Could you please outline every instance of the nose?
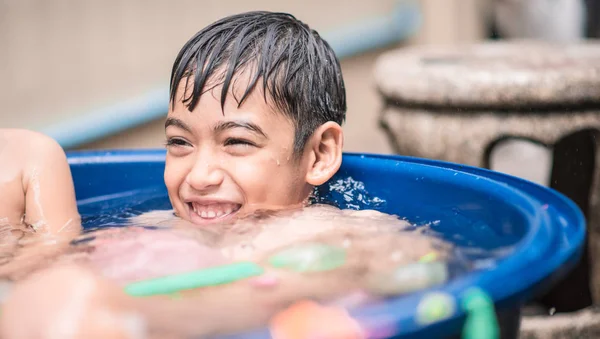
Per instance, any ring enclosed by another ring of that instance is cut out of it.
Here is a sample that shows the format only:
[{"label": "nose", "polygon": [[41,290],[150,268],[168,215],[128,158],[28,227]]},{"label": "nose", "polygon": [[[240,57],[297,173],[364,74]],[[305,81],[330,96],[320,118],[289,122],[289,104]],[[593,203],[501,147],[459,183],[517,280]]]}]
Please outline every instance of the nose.
[{"label": "nose", "polygon": [[205,153],[200,155],[192,168],[186,177],[186,183],[195,190],[201,192],[209,191],[218,187],[221,185],[224,179],[224,172],[220,167],[218,161],[208,154]]}]

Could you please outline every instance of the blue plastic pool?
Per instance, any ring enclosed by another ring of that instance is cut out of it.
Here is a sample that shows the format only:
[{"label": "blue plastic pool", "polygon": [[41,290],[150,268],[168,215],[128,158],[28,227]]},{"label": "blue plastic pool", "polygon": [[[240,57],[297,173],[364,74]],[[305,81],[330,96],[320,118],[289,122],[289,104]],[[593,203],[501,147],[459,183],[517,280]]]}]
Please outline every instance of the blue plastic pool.
[{"label": "blue plastic pool", "polygon": [[[556,192],[517,178],[482,169],[436,161],[396,156],[345,154],[342,168],[333,180],[352,178],[363,183],[370,196],[383,198],[375,207],[385,212],[396,214],[418,224],[435,222],[430,227],[433,232],[465,249],[464,254],[476,256],[482,251],[468,251],[474,248],[481,249],[488,257],[480,261],[486,264],[435,289],[453,297],[458,305],[468,287],[477,286],[486,291],[494,301],[504,337],[513,337],[518,327],[520,306],[548,288],[570,270],[580,257],[585,233],[585,222],[582,214],[575,204]],[[96,220],[93,216],[111,214],[115,219],[127,215],[126,208],[169,208],[163,181],[164,150],[145,150],[140,151],[74,152],[68,154],[73,174],[80,211],[85,218],[87,228],[108,220]],[[423,291],[356,311],[353,315],[366,323],[379,322],[398,337],[440,338],[459,336],[466,314],[458,307],[452,317],[428,326],[421,326],[415,319],[416,310],[423,297],[431,291]],[[342,207],[361,208],[370,206],[347,202],[339,193],[331,193],[324,184],[319,191],[324,198],[334,201]],[[267,330],[244,334],[244,337],[268,337]]]}]

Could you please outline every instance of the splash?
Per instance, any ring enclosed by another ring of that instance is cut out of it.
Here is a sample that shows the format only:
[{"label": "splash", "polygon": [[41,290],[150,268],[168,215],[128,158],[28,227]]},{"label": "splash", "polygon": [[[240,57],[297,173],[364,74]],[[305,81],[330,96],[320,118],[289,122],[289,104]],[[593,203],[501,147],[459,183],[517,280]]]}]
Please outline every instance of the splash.
[{"label": "splash", "polygon": [[324,192],[322,188],[317,191],[315,199],[317,203],[331,203],[331,201],[345,202],[340,208],[356,210],[363,209],[375,209],[383,206],[386,202],[385,200],[371,195],[367,190],[364,183],[361,181],[356,180],[351,177],[346,177],[348,178],[335,180],[328,185],[328,191]]}]

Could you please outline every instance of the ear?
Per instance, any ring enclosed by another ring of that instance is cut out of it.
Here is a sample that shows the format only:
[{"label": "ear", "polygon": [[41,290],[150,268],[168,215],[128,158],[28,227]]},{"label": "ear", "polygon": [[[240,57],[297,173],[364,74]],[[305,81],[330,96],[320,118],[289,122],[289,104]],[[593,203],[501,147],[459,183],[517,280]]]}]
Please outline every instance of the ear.
[{"label": "ear", "polygon": [[340,168],[342,161],[343,135],[343,131],[340,125],[334,122],[329,121],[318,128],[313,134],[307,144],[309,146],[308,153],[310,151],[308,169],[306,176],[306,182],[311,185],[316,186],[323,184],[332,177]]}]

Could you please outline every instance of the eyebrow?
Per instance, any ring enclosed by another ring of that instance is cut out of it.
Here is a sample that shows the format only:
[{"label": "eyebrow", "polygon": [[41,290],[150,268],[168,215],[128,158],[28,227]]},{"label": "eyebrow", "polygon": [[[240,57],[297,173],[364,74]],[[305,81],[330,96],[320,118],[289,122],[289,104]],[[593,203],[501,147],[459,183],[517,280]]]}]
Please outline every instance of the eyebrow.
[{"label": "eyebrow", "polygon": [[268,139],[268,137],[264,131],[257,125],[253,123],[249,122],[241,121],[228,121],[222,122],[217,124],[213,129],[214,131],[219,132],[229,129],[238,128],[243,128],[248,130],[254,133],[262,136]]},{"label": "eyebrow", "polygon": [[[262,136],[268,139],[268,137],[264,131],[257,125],[253,123],[249,122],[239,121],[228,121],[219,123],[212,128],[216,132],[221,132],[229,129],[238,128],[243,128],[248,130],[254,133]],[[191,133],[191,128],[181,120],[176,118],[167,118],[165,122],[165,129],[170,126],[178,127],[190,133]]]},{"label": "eyebrow", "polygon": [[167,118],[165,122],[165,129],[170,126],[174,126],[182,129],[190,133],[191,133],[191,128],[185,124],[182,120],[174,118]]}]

